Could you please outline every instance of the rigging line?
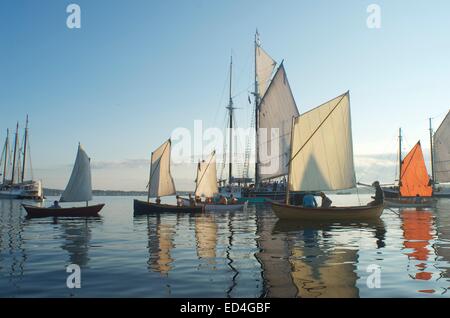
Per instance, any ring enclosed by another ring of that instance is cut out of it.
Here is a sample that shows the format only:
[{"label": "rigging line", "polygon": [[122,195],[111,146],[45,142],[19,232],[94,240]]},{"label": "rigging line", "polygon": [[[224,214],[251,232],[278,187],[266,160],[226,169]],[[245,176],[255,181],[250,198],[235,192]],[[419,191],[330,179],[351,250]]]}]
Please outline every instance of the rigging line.
[{"label": "rigging line", "polygon": [[[337,107],[338,106],[339,106],[344,97],[348,95],[348,92],[344,93],[341,98],[338,102],[329,113],[325,118],[313,132],[311,135],[300,148],[295,154],[288,162],[287,165],[291,163],[296,157],[300,152],[312,138],[322,126],[331,115]],[[291,129],[293,128],[292,126]]]},{"label": "rigging line", "polygon": [[214,150],[208,163],[205,170],[204,171],[199,181],[197,182],[196,183],[196,187],[194,193],[197,191],[198,186],[201,182],[202,181],[204,176],[206,172],[209,167],[212,160],[215,155],[215,152],[217,151]]}]

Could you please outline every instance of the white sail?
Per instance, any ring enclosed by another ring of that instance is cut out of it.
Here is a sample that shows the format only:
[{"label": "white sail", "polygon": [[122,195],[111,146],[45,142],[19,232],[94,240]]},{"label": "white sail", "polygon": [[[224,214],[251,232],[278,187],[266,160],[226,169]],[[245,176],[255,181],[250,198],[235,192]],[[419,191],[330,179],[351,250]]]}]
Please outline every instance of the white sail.
[{"label": "white sail", "polygon": [[291,191],[325,191],[346,189],[355,187],[356,183],[353,156],[350,105],[349,98],[348,92],[296,118],[293,122],[292,147],[292,160],[290,164],[289,186]]},{"label": "white sail", "polygon": [[437,130],[434,135],[434,167],[435,181],[439,183],[443,183],[450,182],[450,110],[449,112]]},{"label": "white sail", "polygon": [[268,87],[271,76],[276,65],[276,63],[258,44],[256,47],[256,75],[258,86],[258,93],[260,97],[263,97]]},{"label": "white sail", "polygon": [[77,154],[75,162],[70,179],[60,199],[61,202],[79,202],[88,201],[92,200],[92,187],[91,180],[90,159],[82,147],[79,145]]},{"label": "white sail", "polygon": [[291,91],[284,67],[281,64],[273,78],[271,83],[265,95],[260,104],[259,120],[258,141],[259,175],[262,180],[287,175],[288,171],[287,165],[289,161],[290,149],[290,139],[292,122],[292,118],[299,115],[297,107]]},{"label": "white sail", "polygon": [[151,158],[151,166],[149,186],[149,197],[154,197],[174,195],[176,192],[174,182],[170,172],[170,162],[171,146],[171,142],[172,141],[168,140],[153,152]]},{"label": "white sail", "polygon": [[209,157],[206,161],[204,160],[199,162],[197,172],[196,184],[195,195],[197,196],[212,197],[220,191],[218,191],[217,180],[216,164],[215,155],[215,150]]}]

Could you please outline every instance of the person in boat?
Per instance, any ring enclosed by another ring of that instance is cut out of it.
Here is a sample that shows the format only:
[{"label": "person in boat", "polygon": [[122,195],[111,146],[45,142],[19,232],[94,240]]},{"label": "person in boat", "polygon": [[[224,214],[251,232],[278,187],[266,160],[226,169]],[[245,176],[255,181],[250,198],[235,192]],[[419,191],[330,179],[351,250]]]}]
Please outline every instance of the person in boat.
[{"label": "person in boat", "polygon": [[184,206],[183,205],[183,201],[182,198],[178,195],[176,197],[177,206],[180,207]]},{"label": "person in boat", "polygon": [[418,204],[422,203],[422,199],[419,194],[416,194],[415,201],[416,204]]},{"label": "person in boat", "polygon": [[329,197],[326,196],[324,192],[320,192],[321,200],[322,198],[321,208],[327,208],[331,207],[332,201]]},{"label": "person in boat", "polygon": [[201,203],[201,199],[200,196],[195,196],[195,202],[197,203]]},{"label": "person in boat", "polygon": [[192,198],[192,194],[189,194],[189,197],[190,207],[195,207],[196,205],[196,203],[193,197]]},{"label": "person in boat", "polygon": [[221,195],[220,197],[219,204],[227,205],[228,204],[227,199],[225,196]]},{"label": "person in boat", "polygon": [[156,204],[160,205],[161,203],[161,198],[158,196],[155,201]]},{"label": "person in boat", "polygon": [[207,197],[205,200],[205,203],[208,204],[212,204],[213,202],[212,203],[212,198],[211,197]]},{"label": "person in boat", "polygon": [[61,208],[61,206],[60,206],[58,201],[56,200],[54,201],[52,206],[49,207],[51,208]]},{"label": "person in boat", "polygon": [[379,182],[380,181],[374,181],[372,185],[375,189],[375,196],[372,196],[373,201],[368,204],[374,206],[377,205],[382,204],[384,201],[384,194]]},{"label": "person in boat", "polygon": [[237,200],[238,202],[237,198],[234,197],[232,193],[230,196],[229,202],[230,201],[229,203],[232,204],[237,204]]},{"label": "person in boat", "polygon": [[315,199],[314,195],[312,193],[308,193],[304,195],[303,200],[303,207],[312,208],[317,208],[318,205],[316,200]]}]

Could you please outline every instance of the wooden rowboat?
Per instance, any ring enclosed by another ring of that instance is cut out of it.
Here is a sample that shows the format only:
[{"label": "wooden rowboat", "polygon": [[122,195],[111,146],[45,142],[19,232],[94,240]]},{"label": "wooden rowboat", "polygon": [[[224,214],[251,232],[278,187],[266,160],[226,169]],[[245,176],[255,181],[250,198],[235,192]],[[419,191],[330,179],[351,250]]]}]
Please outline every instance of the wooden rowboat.
[{"label": "wooden rowboat", "polygon": [[98,216],[100,211],[104,206],[106,204],[101,204],[89,206],[81,207],[59,208],[45,208],[22,204],[23,207],[26,211],[28,217],[34,217],[32,218],[41,217],[92,217]]},{"label": "wooden rowboat", "polygon": [[356,221],[357,220],[362,220],[379,218],[384,210],[384,205],[370,206],[335,207],[327,208],[309,208],[272,202],[272,208],[276,215],[279,219],[302,220],[325,220],[329,221],[350,220]]},{"label": "wooden rowboat", "polygon": [[150,202],[137,200],[135,198],[134,203],[134,215],[138,215],[158,213],[200,213],[204,210],[202,206],[191,207],[189,206],[182,206],[163,204],[158,204]]}]

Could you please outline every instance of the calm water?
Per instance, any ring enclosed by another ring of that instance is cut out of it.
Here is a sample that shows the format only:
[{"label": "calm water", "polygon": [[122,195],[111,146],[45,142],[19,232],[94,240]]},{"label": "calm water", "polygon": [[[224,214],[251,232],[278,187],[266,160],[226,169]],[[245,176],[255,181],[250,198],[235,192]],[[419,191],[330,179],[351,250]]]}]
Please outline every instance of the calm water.
[{"label": "calm water", "polygon": [[[59,218],[27,219],[19,201],[0,200],[0,297],[270,297],[450,297],[450,200],[439,200],[436,210],[385,210],[380,221],[368,224],[320,224],[284,223],[277,220],[269,206],[250,206],[246,212],[226,212],[197,215],[170,214],[158,216],[132,217],[132,197],[100,197],[95,202],[107,202],[100,218],[94,219]],[[78,264],[81,268],[81,289],[68,289],[66,267],[70,264]],[[381,289],[367,288],[368,268],[372,263],[381,267],[380,277]],[[333,200],[336,204],[368,201],[368,196],[334,196]]]}]

